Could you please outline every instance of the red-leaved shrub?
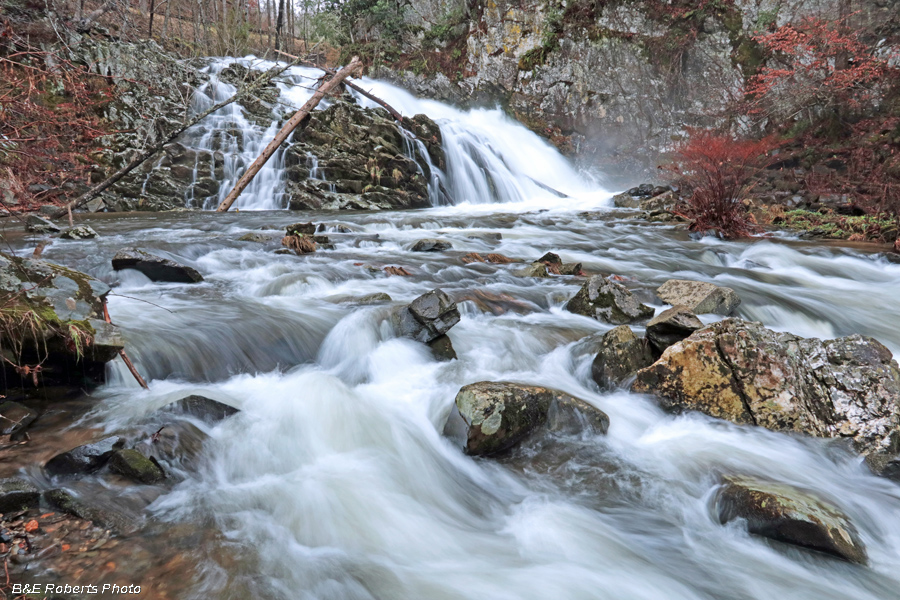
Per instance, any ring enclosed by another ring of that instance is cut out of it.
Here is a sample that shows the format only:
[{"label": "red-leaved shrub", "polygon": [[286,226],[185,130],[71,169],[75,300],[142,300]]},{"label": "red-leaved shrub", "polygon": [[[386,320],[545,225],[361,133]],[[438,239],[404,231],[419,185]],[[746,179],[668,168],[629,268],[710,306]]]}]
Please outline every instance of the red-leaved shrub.
[{"label": "red-leaved shrub", "polygon": [[686,216],[692,220],[691,231],[714,232],[725,238],[734,238],[748,235],[754,231],[755,227],[743,203],[744,196],[753,186],[760,170],[769,160],[767,155],[774,145],[771,139],[753,140],[738,139],[728,134],[705,130],[691,132],[691,136],[676,149],[673,163],[670,168],[676,175],[687,201]]}]

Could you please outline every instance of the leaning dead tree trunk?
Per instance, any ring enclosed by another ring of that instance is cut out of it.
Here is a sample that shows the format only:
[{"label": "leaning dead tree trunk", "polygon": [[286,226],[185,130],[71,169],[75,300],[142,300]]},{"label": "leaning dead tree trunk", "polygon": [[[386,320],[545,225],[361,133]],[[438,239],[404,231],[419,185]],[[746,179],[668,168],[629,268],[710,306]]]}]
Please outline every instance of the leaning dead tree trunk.
[{"label": "leaning dead tree trunk", "polygon": [[350,63],[339,71],[329,80],[321,84],[313,95],[291,118],[282,128],[254,162],[250,166],[231,191],[218,207],[216,212],[225,212],[229,209],[266,162],[270,159],[277,149],[328,93],[352,73],[359,69],[362,65],[358,57],[354,56]]},{"label": "leaning dead tree trunk", "polygon": [[53,214],[51,218],[58,218],[86,203],[100,194],[147,160],[153,157],[185,131],[198,123],[211,114],[240,99],[253,93],[272,79],[299,62],[295,62],[283,67],[276,67],[263,74],[245,87],[239,90],[230,98],[219,103],[197,115],[170,135],[163,141],[137,155],[126,165],[99,184],[72,201]]},{"label": "leaning dead tree trunk", "polygon": [[[118,352],[120,356],[133,376],[142,388],[149,389],[149,386],[139,373],[123,348],[119,348]],[[106,322],[112,324],[106,301],[106,297],[102,297],[102,307],[104,319]]]},{"label": "leaning dead tree trunk", "polygon": [[[386,102],[352,82],[348,79],[343,82],[348,87],[356,91],[365,97],[386,109],[396,121],[402,121],[402,115]],[[325,67],[319,67],[307,61],[303,61],[298,57],[276,49],[276,52],[284,56],[298,61],[302,64],[321,69],[330,75],[334,75],[334,71]]]}]

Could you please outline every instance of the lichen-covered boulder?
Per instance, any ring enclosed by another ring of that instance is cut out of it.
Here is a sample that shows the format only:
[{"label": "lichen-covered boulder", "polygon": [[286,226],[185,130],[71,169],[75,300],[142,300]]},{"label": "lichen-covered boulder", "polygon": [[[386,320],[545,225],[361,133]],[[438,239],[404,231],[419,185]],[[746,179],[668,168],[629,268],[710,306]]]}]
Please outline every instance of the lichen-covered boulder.
[{"label": "lichen-covered boulder", "polygon": [[657,315],[646,324],[646,336],[652,346],[658,353],[662,353],[665,349],[690,335],[695,331],[701,329],[703,325],[693,312],[683,306],[675,306]]},{"label": "lichen-covered boulder", "polygon": [[528,437],[535,429],[549,423],[549,429],[568,433],[574,428],[582,428],[586,425],[601,433],[606,433],[609,421],[605,414],[582,400],[559,391],[537,386],[507,382],[493,382],[485,381],[464,386],[459,391],[455,400],[457,414],[462,420],[465,440],[464,451],[471,455],[490,455],[509,449]]},{"label": "lichen-covered boulder", "polygon": [[392,314],[392,322],[399,336],[411,338],[424,343],[432,342],[444,334],[460,320],[460,314],[456,304],[449,295],[439,289],[435,289],[417,298],[406,307],[401,307]]},{"label": "lichen-covered boulder", "polygon": [[113,270],[134,269],[139,271],[154,281],[159,281],[181,283],[194,283],[203,281],[202,275],[194,269],[166,258],[160,257],[137,248],[126,248],[117,252],[112,260]]},{"label": "lichen-covered boulder", "polygon": [[80,225],[68,229],[62,233],[60,237],[63,239],[76,240],[90,239],[98,237],[99,234],[92,228],[86,225]]},{"label": "lichen-covered boulder", "polygon": [[629,290],[620,284],[602,276],[596,275],[591,277],[569,301],[566,305],[566,310],[617,325],[626,324],[650,318],[654,313],[653,309],[639,302]]},{"label": "lichen-covered boulder", "polygon": [[730,288],[717,286],[708,282],[684,280],[668,280],[656,290],[656,294],[665,302],[674,306],[684,306],[694,313],[699,314],[715,313],[721,315],[731,315],[741,302],[735,291]]},{"label": "lichen-covered boulder", "polygon": [[808,339],[767,329],[760,324],[731,318],[705,327],[666,349],[658,361],[638,372],[632,391],[656,394],[664,408],[681,410],[696,410],[740,424],[751,424],[777,431],[794,431],[827,438],[845,438],[852,441],[857,450],[876,462],[897,453],[900,442],[900,371],[889,350],[874,339],[857,335],[831,340]]},{"label": "lichen-covered boulder", "polygon": [[622,384],[639,370],[651,365],[654,360],[649,341],[645,338],[639,338],[626,324],[615,328],[605,333],[601,339],[598,352],[592,364],[592,377],[601,389],[610,389]]},{"label": "lichen-covered boulder", "polygon": [[106,362],[114,358],[123,345],[116,328],[103,320],[103,300],[110,290],[108,285],[86,274],[46,261],[0,253],[0,292],[9,299],[0,310],[0,325],[8,360],[2,364],[9,381],[18,381],[35,386],[41,383],[65,383],[92,384],[102,381]]},{"label": "lichen-covered boulder", "polygon": [[867,551],[850,519],[834,505],[805,491],[792,486],[745,477],[724,477],[723,484],[717,494],[715,504],[716,516],[722,524],[738,519],[745,520],[749,532],[784,543],[822,552],[859,564],[867,564]]}]

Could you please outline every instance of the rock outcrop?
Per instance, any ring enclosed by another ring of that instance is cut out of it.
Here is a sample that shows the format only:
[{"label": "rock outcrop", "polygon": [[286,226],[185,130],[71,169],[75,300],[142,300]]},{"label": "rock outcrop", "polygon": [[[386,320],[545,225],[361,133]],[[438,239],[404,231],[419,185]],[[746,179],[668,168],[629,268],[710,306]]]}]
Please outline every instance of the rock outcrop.
[{"label": "rock outcrop", "polygon": [[619,386],[625,382],[638,371],[652,364],[654,359],[650,344],[647,338],[640,338],[627,326],[621,325],[603,334],[597,354],[592,364],[592,377],[601,389],[609,389]]},{"label": "rock outcrop", "polygon": [[646,324],[646,337],[656,352],[661,353],[667,348],[691,335],[695,331],[701,329],[703,325],[693,312],[683,306],[675,306],[657,315]]},{"label": "rock outcrop", "polygon": [[850,519],[832,504],[809,493],[792,486],[745,477],[731,477],[725,477],[716,498],[715,507],[718,519],[723,524],[738,519],[743,519],[750,533],[785,543],[829,554],[854,563],[866,564],[868,559],[866,549]]},{"label": "rock outcrop", "polygon": [[[433,173],[431,168],[446,169],[439,127],[424,115],[404,119],[402,125],[426,148],[423,154],[418,143],[413,143],[384,109],[364,109],[349,101],[339,101],[326,109],[313,113],[299,140],[285,151],[288,181],[286,190],[292,209],[365,209],[369,210],[428,207],[432,204],[429,188]],[[439,190],[433,190],[435,194],[444,194]]]},{"label": "rock outcrop", "polygon": [[674,306],[682,306],[696,314],[703,314],[712,313],[722,315],[731,315],[740,304],[741,300],[733,289],[726,287],[722,287],[706,282],[686,280],[668,280],[656,290],[656,294],[665,302]]},{"label": "rock outcrop", "polygon": [[650,318],[654,313],[653,309],[639,302],[629,290],[620,284],[602,276],[596,275],[590,278],[565,306],[566,310],[617,325],[631,323]]},{"label": "rock outcrop", "polygon": [[757,323],[727,319],[702,329],[668,348],[656,363],[638,372],[632,391],[655,394],[666,409],[695,410],[740,424],[751,424],[777,431],[793,431],[826,438],[847,438],[877,469],[900,450],[900,370],[890,351],[876,340],[857,335],[825,341],[772,331]]},{"label": "rock outcrop", "polygon": [[113,270],[134,269],[142,273],[152,280],[157,281],[181,283],[195,283],[203,281],[202,275],[194,269],[166,258],[160,257],[136,248],[127,248],[117,252],[112,260]]},{"label": "rock outcrop", "polygon": [[50,262],[0,253],[0,290],[8,299],[0,314],[0,325],[8,360],[3,362],[8,382],[21,381],[36,386],[40,383],[97,383],[103,380],[105,363],[116,356],[123,343],[117,329],[103,320],[102,301],[111,289],[106,284],[83,273]]},{"label": "rock outcrop", "polygon": [[[584,401],[559,391],[537,386],[507,382],[486,382],[468,384],[460,389],[455,400],[457,414],[462,420],[465,440],[464,451],[471,455],[488,455],[508,450],[523,440],[538,428],[547,424],[551,429],[570,433],[572,428],[587,426],[600,433],[605,433],[610,425],[607,415]],[[453,427],[452,416],[447,429]]]}]

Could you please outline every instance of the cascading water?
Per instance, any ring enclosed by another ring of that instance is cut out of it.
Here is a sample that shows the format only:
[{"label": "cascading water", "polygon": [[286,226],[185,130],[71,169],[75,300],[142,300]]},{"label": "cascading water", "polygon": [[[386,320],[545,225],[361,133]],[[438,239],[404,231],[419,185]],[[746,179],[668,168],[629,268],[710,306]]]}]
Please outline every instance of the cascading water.
[{"label": "cascading water", "polygon": [[[546,600],[550,598],[620,600],[888,600],[900,590],[900,486],[873,475],[851,454],[828,450],[825,442],[728,424],[695,414],[667,415],[650,398],[621,392],[600,392],[590,378],[591,349],[581,339],[611,327],[561,309],[582,283],[571,277],[536,279],[515,276],[517,265],[462,264],[462,254],[496,252],[530,261],[550,250],[590,271],[630,275],[650,290],[674,276],[729,285],[744,299],[737,315],[807,336],[873,335],[897,353],[900,341],[892,304],[900,293],[900,265],[871,252],[786,239],[732,242],[692,239],[672,226],[647,224],[606,208],[609,195],[577,173],[544,143],[494,110],[462,112],[435,102],[421,101],[379,81],[362,82],[405,114],[423,112],[440,121],[451,166],[445,184],[458,204],[420,211],[367,213],[188,213],[90,219],[102,237],[89,242],[55,241],[43,255],[88,272],[115,285],[109,311],[125,331],[130,355],[152,384],[141,391],[118,363],[92,419],[112,433],[184,394],[199,393],[239,407],[242,412],[211,429],[201,468],[150,507],[160,520],[214,523],[237,558],[222,562],[207,548],[204,575],[184,597],[350,600]],[[473,460],[441,434],[459,387],[481,380],[512,380],[557,388],[586,400],[611,416],[609,434],[540,437],[506,458]],[[753,538],[738,524],[720,526],[711,515],[710,500],[720,473],[744,473],[799,485],[835,502],[852,519],[869,551],[869,567],[853,565]],[[423,345],[393,336],[389,311],[436,287],[461,299],[462,320],[449,333],[459,359],[438,363]],[[192,265],[206,277],[201,285],[155,284],[133,271],[112,272],[109,259],[118,248],[134,244]],[[336,247],[301,257],[275,254],[277,236],[268,244],[237,241],[240,236],[302,220],[320,222]],[[450,253],[411,253],[417,239],[437,236],[453,242]],[[382,292],[394,302],[361,306],[353,298]],[[512,301],[488,306],[471,295],[476,289]],[[385,265],[403,265],[412,277],[386,277]],[[534,181],[571,196],[562,199]],[[260,207],[250,194],[244,207]]]}]

